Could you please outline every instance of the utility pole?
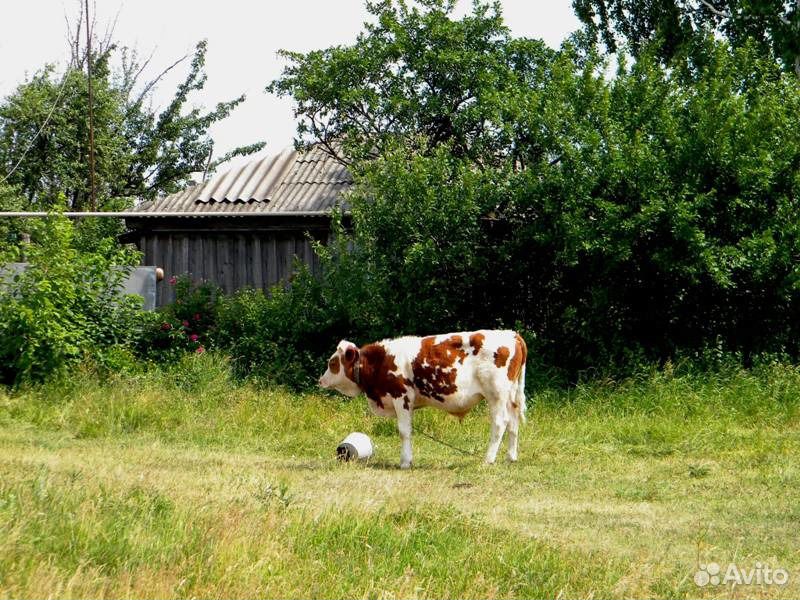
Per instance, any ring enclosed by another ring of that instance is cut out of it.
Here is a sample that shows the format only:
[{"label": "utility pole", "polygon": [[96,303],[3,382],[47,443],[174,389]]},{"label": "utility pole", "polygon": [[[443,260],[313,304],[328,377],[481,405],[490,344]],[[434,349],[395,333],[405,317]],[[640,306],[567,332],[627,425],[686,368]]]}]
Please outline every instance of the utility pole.
[{"label": "utility pole", "polygon": [[87,50],[87,63],[89,130],[89,159],[90,181],[90,207],[93,212],[97,210],[96,200],[95,179],[94,133],[93,126],[93,99],[92,68],[91,37],[89,7],[89,0],[85,0],[86,20]]}]

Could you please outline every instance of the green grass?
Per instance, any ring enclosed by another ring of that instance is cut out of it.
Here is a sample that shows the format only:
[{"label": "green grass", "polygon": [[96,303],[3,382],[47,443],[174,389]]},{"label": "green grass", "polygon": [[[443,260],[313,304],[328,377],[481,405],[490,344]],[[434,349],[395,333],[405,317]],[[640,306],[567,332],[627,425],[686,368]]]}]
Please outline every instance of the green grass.
[{"label": "green grass", "polygon": [[[489,428],[481,409],[459,422],[433,410],[414,414],[417,427],[478,455],[468,457],[419,435],[414,438],[415,468],[399,471],[399,442],[392,423],[369,415],[363,400],[348,401],[322,394],[296,395],[283,390],[233,382],[223,357],[192,356],[175,368],[101,379],[90,373],[0,395],[0,597],[528,597],[797,597],[800,593],[800,548],[796,530],[800,517],[800,370],[783,364],[721,374],[677,375],[668,369],[621,382],[593,382],[568,391],[548,390],[529,398],[529,422],[522,432],[519,464],[481,465]],[[749,570],[758,562],[789,570],[788,586],[696,587],[692,578],[700,562],[734,563]],[[353,430],[366,431],[377,444],[377,455],[367,464],[337,464],[335,445]]]}]

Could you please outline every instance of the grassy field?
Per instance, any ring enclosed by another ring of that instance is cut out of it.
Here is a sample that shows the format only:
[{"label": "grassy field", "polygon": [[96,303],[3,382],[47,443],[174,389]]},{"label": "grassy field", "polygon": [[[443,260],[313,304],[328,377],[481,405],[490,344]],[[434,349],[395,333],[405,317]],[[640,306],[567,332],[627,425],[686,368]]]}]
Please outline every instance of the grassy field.
[{"label": "grassy field", "polygon": [[[302,395],[231,382],[224,358],[203,355],[169,371],[115,377],[102,381],[90,374],[78,374],[69,381],[0,394],[0,597],[499,597],[800,597],[800,369],[777,365],[754,372],[736,371],[722,375],[678,376],[667,370],[620,383],[600,382],[567,391],[540,392],[529,399],[528,425],[522,431],[519,464],[481,465],[488,433],[485,413],[477,410],[461,423],[436,411],[416,413],[417,427],[478,455],[468,457],[416,434],[414,469],[398,470],[399,442],[392,423],[368,415],[364,400],[346,401],[327,395]],[[711,562],[750,570],[759,563],[790,572],[787,585],[696,586],[693,579],[699,565]],[[368,464],[338,464],[333,457],[336,444],[354,429],[367,432],[377,444],[377,456]]]}]

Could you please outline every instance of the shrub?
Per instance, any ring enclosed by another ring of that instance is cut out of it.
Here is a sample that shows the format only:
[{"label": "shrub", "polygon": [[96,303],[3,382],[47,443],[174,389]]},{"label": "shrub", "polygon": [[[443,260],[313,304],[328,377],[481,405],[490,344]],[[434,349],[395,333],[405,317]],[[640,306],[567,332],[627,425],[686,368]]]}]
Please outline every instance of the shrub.
[{"label": "shrub", "polygon": [[[303,142],[320,140],[351,163],[357,185],[350,199],[352,257],[335,256],[319,294],[334,320],[350,324],[353,338],[514,325],[536,333],[535,353],[544,367],[556,366],[573,380],[586,370],[625,373],[644,365],[682,355],[739,356],[745,364],[763,352],[800,356],[800,134],[800,79],[784,70],[744,37],[733,47],[713,37],[693,39],[694,50],[665,64],[644,44],[632,64],[621,52],[614,77],[587,37],[575,34],[556,52],[510,36],[500,16],[485,5],[460,21],[452,18],[450,5],[432,4],[410,10],[386,4],[374,7],[379,24],[367,28],[353,45],[288,56],[291,63],[270,89],[295,95],[300,121],[297,134]],[[347,300],[329,298],[334,288]]]},{"label": "shrub", "polygon": [[157,362],[175,362],[188,352],[200,354],[206,351],[212,344],[216,334],[218,314],[221,298],[221,290],[214,284],[206,281],[195,285],[188,276],[173,277],[167,284],[176,286],[176,302],[143,317],[142,334],[136,344],[137,354],[145,359]]},{"label": "shrub", "polygon": [[218,344],[231,354],[236,375],[252,376],[269,382],[287,384],[296,388],[308,387],[314,384],[335,344],[332,340],[347,333],[347,323],[325,296],[325,283],[315,278],[306,267],[298,265],[291,285],[287,287],[276,286],[267,295],[260,290],[243,290],[223,301],[219,315]]},{"label": "shrub", "polygon": [[48,218],[30,223],[32,243],[26,247],[27,270],[12,277],[7,275],[0,289],[0,380],[17,383],[25,379],[38,380],[91,356],[100,349],[131,343],[137,330],[141,312],[141,299],[135,296],[123,296],[119,292],[123,282],[138,259],[137,252],[119,247],[115,240],[107,238],[98,242],[95,252],[80,252],[74,248],[74,227],[69,219],[54,213]]}]

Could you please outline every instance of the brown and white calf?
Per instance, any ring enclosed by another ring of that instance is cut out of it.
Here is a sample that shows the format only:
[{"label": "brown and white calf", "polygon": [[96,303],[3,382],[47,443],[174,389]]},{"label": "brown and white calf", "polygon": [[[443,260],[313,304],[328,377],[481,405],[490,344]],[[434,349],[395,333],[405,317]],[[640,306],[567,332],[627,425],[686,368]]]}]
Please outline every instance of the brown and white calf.
[{"label": "brown and white calf", "polygon": [[412,462],[411,427],[413,409],[434,406],[462,419],[482,398],[487,400],[490,417],[490,439],[486,457],[486,463],[494,463],[504,432],[508,430],[508,459],[517,461],[519,424],[525,420],[525,400],[524,389],[527,348],[522,336],[510,330],[480,330],[423,337],[410,336],[385,340],[360,347],[344,339],[340,342],[319,382],[321,387],[334,389],[352,398],[364,391],[373,412],[379,416],[396,417],[402,442],[401,468],[409,468]]}]

